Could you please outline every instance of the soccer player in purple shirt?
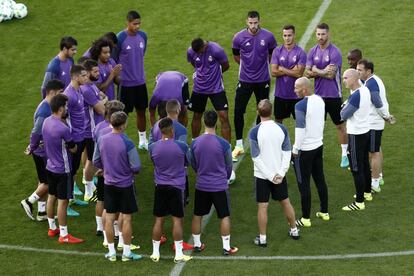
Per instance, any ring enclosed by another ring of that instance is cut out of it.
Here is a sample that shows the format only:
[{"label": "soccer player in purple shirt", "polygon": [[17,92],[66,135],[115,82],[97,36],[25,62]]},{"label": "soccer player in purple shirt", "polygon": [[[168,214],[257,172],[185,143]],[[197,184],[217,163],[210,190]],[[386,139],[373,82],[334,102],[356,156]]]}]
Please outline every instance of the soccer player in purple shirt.
[{"label": "soccer player in purple shirt", "polygon": [[77,52],[77,42],[74,38],[70,36],[66,36],[61,39],[60,44],[60,51],[57,56],[52,59],[49,63],[47,67],[41,88],[41,92],[42,98],[45,98],[46,92],[46,85],[50,79],[57,79],[61,80],[64,84],[66,88],[69,84],[71,80],[70,74],[70,70],[73,64],[74,64],[73,57]]},{"label": "soccer player in purple shirt", "polygon": [[174,130],[173,121],[169,118],[165,118],[160,120],[158,124],[162,135],[161,139],[149,145],[149,151],[151,159],[154,165],[154,172],[155,190],[153,214],[155,218],[152,234],[153,252],[150,257],[154,262],[158,262],[160,257],[160,252],[159,250],[165,217],[171,214],[173,223],[172,236],[173,234],[175,249],[175,255],[174,262],[186,262],[193,258],[183,254],[183,223],[185,200],[186,167],[188,163],[188,148],[187,144],[181,141],[174,139]]},{"label": "soccer player in purple shirt", "polygon": [[195,69],[193,76],[194,85],[192,94],[190,100],[189,109],[194,112],[192,123],[192,138],[196,138],[200,135],[201,127],[201,119],[205,110],[207,100],[209,97],[218,114],[221,124],[221,134],[230,144],[231,140],[231,129],[228,116],[228,103],[224,88],[222,73],[229,69],[229,65],[227,56],[223,48],[217,43],[209,41],[205,41],[201,38],[197,38],[192,41],[191,46],[187,51],[187,60]]},{"label": "soccer player in purple shirt", "polygon": [[[277,44],[275,37],[270,31],[260,27],[260,14],[256,11],[249,11],[247,15],[247,28],[235,34],[232,45],[233,57],[236,63],[240,65],[239,74],[239,80],[236,91],[234,115],[234,121],[236,136],[236,145],[233,151],[233,161],[237,161],[239,155],[244,153],[243,142],[244,114],[253,91],[255,96],[257,105],[260,100],[269,98],[270,85],[269,64],[270,58],[274,49],[276,48]],[[255,122],[259,123],[259,116]]]},{"label": "soccer player in purple shirt", "polygon": [[213,204],[217,212],[217,216],[221,221],[220,225],[223,248],[223,255],[235,254],[239,248],[230,246],[230,196],[228,188],[228,181],[232,172],[232,166],[231,145],[225,140],[217,136],[215,131],[217,120],[217,113],[211,110],[204,113],[205,134],[201,135],[192,142],[190,149],[190,163],[197,175],[196,180],[196,184],[194,208],[194,213],[192,223],[192,231],[194,243],[194,252],[200,252],[204,250],[205,244],[201,242],[200,238],[201,234],[201,225],[202,217],[208,214]]},{"label": "soccer player in purple shirt", "polygon": [[189,103],[189,98],[188,79],[185,75],[180,72],[176,71],[166,71],[158,74],[156,78],[156,84],[151,98],[149,104],[150,121],[152,126],[154,125],[155,121],[155,115],[156,109],[158,105],[161,101],[166,101],[175,99],[181,104],[181,109],[178,121],[186,127],[188,122],[187,111],[187,106]]},{"label": "soccer player in purple shirt", "polygon": [[93,181],[93,177],[96,171],[92,163],[94,148],[93,132],[96,125],[104,120],[105,104],[108,100],[108,97],[98,89],[94,82],[98,80],[100,74],[97,60],[88,59],[83,64],[89,76],[89,80],[84,84],[80,86],[80,90],[83,96],[84,100],[85,126],[84,140],[87,159],[84,168],[84,180],[85,187],[84,200],[88,201],[93,197],[93,193],[96,188]]},{"label": "soccer player in purple shirt", "polygon": [[[43,122],[42,133],[47,160],[46,170],[47,174],[47,182],[49,186],[49,195],[47,203],[47,215],[49,227],[48,236],[53,237],[59,234],[59,243],[80,243],[84,241],[75,237],[68,233],[67,222],[67,208],[69,200],[72,198],[73,189],[71,171],[70,153],[76,152],[77,148],[76,144],[73,140],[69,127],[64,123],[63,118],[65,116],[68,97],[63,94],[59,94],[51,99],[50,106],[52,115]],[[54,209],[57,198],[58,203],[57,212],[59,228],[56,227]]]},{"label": "soccer player in purple shirt", "polygon": [[341,76],[342,56],[341,51],[335,45],[330,42],[330,37],[329,26],[325,23],[321,23],[317,25],[316,32],[316,37],[318,41],[318,44],[309,50],[307,57],[305,76],[309,78],[315,78],[314,87],[315,85],[315,94],[321,96],[325,103],[325,114],[329,113],[330,116],[337,129],[339,142],[340,142],[342,150],[340,167],[347,168],[349,165],[349,161],[347,155],[347,140],[346,125],[341,119],[340,113],[341,109],[342,101]]},{"label": "soccer player in purple shirt", "polygon": [[295,43],[295,27],[292,25],[286,25],[283,27],[282,34],[284,44],[276,48],[273,52],[271,62],[271,73],[273,77],[276,77],[275,98],[274,103],[274,115],[277,122],[282,123],[285,118],[289,118],[291,114],[295,120],[295,104],[300,100],[295,93],[294,88],[295,81],[302,76],[305,69],[306,61],[306,54],[304,50]]},{"label": "soccer player in purple shirt", "polygon": [[[70,84],[66,88],[64,93],[68,98],[68,111],[66,120],[71,132],[72,137],[77,146],[77,151],[73,155],[71,169],[72,167],[71,176],[74,184],[76,173],[79,168],[81,160],[81,156],[85,145],[84,141],[85,129],[85,123],[84,100],[83,96],[80,90],[80,86],[84,84],[88,81],[88,74],[85,68],[81,65],[75,64],[77,65],[73,65],[70,71],[71,76],[71,80]],[[74,216],[80,215],[69,207],[68,210],[69,213]],[[81,200],[76,200],[75,203],[80,201]]]},{"label": "soccer player in purple shirt", "polygon": [[91,58],[98,61],[99,71],[99,79],[95,83],[100,90],[104,92],[107,96],[109,100],[113,100],[116,98],[115,93],[115,83],[119,84],[120,78],[120,73],[122,69],[122,64],[117,64],[111,56],[111,52],[113,47],[111,42],[104,38],[102,38],[94,42],[90,50]]},{"label": "soccer player in purple shirt", "polygon": [[148,144],[146,136],[146,110],[148,106],[148,94],[146,84],[144,68],[144,57],[147,45],[147,37],[146,33],[140,30],[141,24],[141,17],[139,13],[135,11],[129,11],[127,15],[127,29],[118,33],[118,46],[114,58],[118,63],[122,65],[122,69],[120,77],[120,99],[125,105],[125,111],[128,115],[135,108],[137,116],[137,125],[139,137],[139,149],[148,149]]},{"label": "soccer player in purple shirt", "polygon": [[104,256],[111,261],[116,261],[116,253],[114,243],[114,231],[113,227],[116,213],[121,212],[123,217],[122,233],[124,243],[123,248],[122,261],[139,260],[143,256],[131,253],[132,221],[132,214],[138,211],[135,193],[134,176],[140,171],[141,165],[138,153],[132,141],[126,136],[125,132],[127,120],[127,114],[123,111],[112,113],[110,120],[112,128],[111,133],[101,136],[97,142],[93,158],[93,162],[96,167],[102,169],[105,181],[104,190],[104,206],[106,210],[106,217],[105,230],[107,235],[109,252]]},{"label": "soccer player in purple shirt", "polygon": [[38,187],[29,197],[21,201],[21,205],[30,219],[35,220],[33,213],[33,204],[38,201],[38,211],[36,219],[38,221],[42,221],[47,219],[46,212],[46,204],[48,189],[46,169],[46,161],[47,161],[42,134],[42,127],[45,119],[51,115],[50,102],[53,97],[63,92],[64,85],[60,80],[52,79],[46,85],[46,97],[38,106],[34,114],[34,125],[30,135],[30,143],[24,152],[28,156],[32,156],[34,161],[38,177]]}]

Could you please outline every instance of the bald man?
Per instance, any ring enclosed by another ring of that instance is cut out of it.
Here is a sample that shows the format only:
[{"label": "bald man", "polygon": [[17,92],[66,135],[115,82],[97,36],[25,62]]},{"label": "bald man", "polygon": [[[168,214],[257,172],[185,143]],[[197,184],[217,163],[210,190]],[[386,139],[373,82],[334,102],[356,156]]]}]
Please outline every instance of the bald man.
[{"label": "bald man", "polygon": [[371,109],[371,97],[370,92],[367,87],[359,85],[359,72],[354,69],[347,69],[343,75],[344,86],[352,91],[347,103],[341,111],[341,116],[342,120],[346,121],[346,125],[348,137],[348,157],[350,164],[350,168],[353,175],[356,192],[356,198],[355,202],[343,207],[342,210],[347,211],[357,211],[365,209],[364,200],[372,201],[371,186],[371,177],[369,159],[369,130],[370,132],[369,116]]},{"label": "bald man", "polygon": [[325,221],[330,219],[328,211],[328,193],[323,170],[323,143],[324,117],[325,103],[321,97],[313,93],[310,80],[304,76],[295,81],[294,90],[297,96],[301,99],[295,106],[296,125],[295,130],[295,142],[293,146],[292,152],[294,159],[296,177],[301,197],[302,213],[302,217],[296,221],[296,226],[307,227],[311,226],[310,214],[311,210],[311,201],[310,178],[312,176],[318,191],[320,202],[320,209],[315,216]]},{"label": "bald man", "polygon": [[347,55],[347,60],[348,64],[351,69],[357,69],[357,65],[358,63],[362,58],[362,52],[360,49],[356,48],[354,48],[349,51]]}]

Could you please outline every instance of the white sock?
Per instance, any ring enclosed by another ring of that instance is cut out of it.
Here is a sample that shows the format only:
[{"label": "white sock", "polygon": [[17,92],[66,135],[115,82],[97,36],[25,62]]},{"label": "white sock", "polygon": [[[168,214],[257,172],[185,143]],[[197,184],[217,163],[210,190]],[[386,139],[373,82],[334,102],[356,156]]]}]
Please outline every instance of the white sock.
[{"label": "white sock", "polygon": [[63,237],[67,236],[68,235],[68,231],[67,226],[63,226],[61,225],[59,226],[60,230],[60,236]]},{"label": "white sock", "polygon": [[93,180],[91,181],[85,181],[85,195],[91,197],[93,194],[94,189],[95,191],[95,186]]},{"label": "white sock", "polygon": [[28,201],[33,204],[34,203],[40,199],[40,197],[35,193],[37,192],[33,192],[32,195],[29,196]]},{"label": "white sock", "polygon": [[342,154],[342,156],[347,156],[347,151],[348,145],[346,144],[341,144]]},{"label": "white sock", "polygon": [[124,245],[123,248],[123,255],[125,256],[129,256],[131,255],[130,244],[128,245]]},{"label": "white sock", "polygon": [[201,247],[201,242],[200,237],[201,239],[201,234],[196,235],[194,234],[193,234],[194,246],[199,247]]},{"label": "white sock", "polygon": [[48,218],[49,229],[54,230],[57,228],[56,223],[54,218]]},{"label": "white sock", "polygon": [[102,217],[98,216],[94,217],[96,218],[97,230],[98,231],[103,231],[103,228]]},{"label": "white sock", "polygon": [[38,201],[38,212],[46,212],[46,201]]},{"label": "white sock", "polygon": [[119,232],[119,234],[118,247],[123,246],[124,246],[124,241],[122,233],[123,232]]},{"label": "white sock", "polygon": [[106,231],[103,231],[103,235],[104,239],[103,243],[106,244],[108,244],[107,235],[106,236]]},{"label": "white sock", "polygon": [[83,173],[82,180],[83,182],[86,181],[85,178],[85,168],[83,168]]},{"label": "white sock", "polygon": [[108,244],[109,254],[113,255],[116,254],[115,247],[114,243],[110,243]]},{"label": "white sock", "polygon": [[372,187],[377,189],[378,188],[380,184],[379,185],[380,179],[381,178],[372,178],[371,187],[372,185]]},{"label": "white sock", "polygon": [[266,243],[267,238],[266,235],[259,234],[260,243]]},{"label": "white sock", "polygon": [[382,171],[379,175],[379,178],[380,180],[383,179],[383,175]]},{"label": "white sock", "polygon": [[118,222],[116,219],[114,222],[113,228],[114,226],[114,234],[115,236],[119,236],[119,231]]},{"label": "white sock", "polygon": [[175,258],[179,258],[183,256],[183,240],[179,240],[181,241],[174,241],[175,247]]},{"label": "white sock", "polygon": [[238,139],[237,141],[236,139],[236,146],[244,148],[243,147],[243,140],[242,139]]},{"label": "white sock", "polygon": [[147,142],[146,133],[146,131],[141,132],[139,131],[138,130],[139,138],[139,144],[142,144]]},{"label": "white sock", "polygon": [[152,255],[156,256],[160,256],[159,248],[160,246],[160,241],[152,240],[153,247],[153,251]]},{"label": "white sock", "polygon": [[228,236],[221,236],[222,238],[223,245],[223,249],[228,250],[230,250],[230,235],[226,235]]}]

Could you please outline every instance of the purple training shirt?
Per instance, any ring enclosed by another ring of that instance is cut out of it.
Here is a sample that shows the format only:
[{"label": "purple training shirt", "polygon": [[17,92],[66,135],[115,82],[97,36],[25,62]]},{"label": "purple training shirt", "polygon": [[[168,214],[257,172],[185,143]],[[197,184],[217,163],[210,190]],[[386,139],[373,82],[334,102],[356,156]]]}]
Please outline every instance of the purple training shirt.
[{"label": "purple training shirt", "polygon": [[81,86],[80,89],[84,99],[85,126],[84,138],[93,138],[92,134],[97,124],[104,120],[104,116],[97,113],[96,112],[93,107],[100,101],[99,93],[100,91],[94,83],[88,83]]},{"label": "purple training shirt", "polygon": [[266,82],[270,80],[269,67],[269,56],[276,47],[277,43],[273,34],[269,31],[265,29],[261,29],[254,35],[250,34],[248,30],[245,29],[235,34],[232,45],[233,53],[240,53],[240,61],[239,80],[243,82],[254,83]]},{"label": "purple training shirt", "polygon": [[[285,68],[290,69],[298,65],[305,66],[306,64],[306,54],[304,50],[296,44],[289,52],[284,45],[278,47],[273,51],[271,60],[271,64],[279,65]],[[298,78],[286,75],[281,76],[276,78],[275,96],[280,98],[287,99],[298,99],[294,91],[294,84],[297,79]]]},{"label": "purple training shirt", "polygon": [[183,74],[177,71],[166,71],[158,74],[156,78],[156,85],[154,89],[153,94],[149,103],[149,107],[154,110],[160,102],[165,101],[171,100],[175,99],[175,100],[179,101],[182,106],[189,103],[184,103],[183,98],[183,87],[188,84],[188,78]]},{"label": "purple training shirt", "polygon": [[68,111],[68,115],[67,122],[70,128],[74,142],[80,142],[84,139],[85,129],[85,120],[84,103],[84,99],[80,89],[76,90],[71,84],[65,89],[64,93],[68,98],[68,104],[67,102]]}]

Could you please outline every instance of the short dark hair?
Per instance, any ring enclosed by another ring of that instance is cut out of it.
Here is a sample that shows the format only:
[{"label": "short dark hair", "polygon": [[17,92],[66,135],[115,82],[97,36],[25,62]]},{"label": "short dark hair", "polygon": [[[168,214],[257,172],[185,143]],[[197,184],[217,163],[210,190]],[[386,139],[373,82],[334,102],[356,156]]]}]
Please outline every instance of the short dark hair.
[{"label": "short dark hair", "polygon": [[74,38],[70,36],[64,36],[66,37],[62,37],[60,43],[60,50],[63,50],[64,48],[69,49],[73,47],[73,46],[77,46],[78,44],[75,38]]},{"label": "short dark hair", "polygon": [[249,11],[247,15],[248,18],[256,18],[260,19],[260,15],[259,12],[255,11]]},{"label": "short dark hair", "polygon": [[158,103],[157,107],[157,111],[159,118],[163,118],[167,117],[166,106],[167,101],[166,103],[166,101],[162,101]]},{"label": "short dark hair", "polygon": [[141,18],[140,14],[136,11],[134,10],[132,10],[128,12],[126,17],[129,22],[133,21],[134,20],[139,19]]},{"label": "short dark hair", "polygon": [[362,53],[361,49],[357,48],[353,48],[355,49],[352,49],[348,52],[353,55],[354,55],[360,59],[362,58]]},{"label": "short dark hair", "polygon": [[113,100],[106,102],[105,107],[105,118],[109,120],[112,114],[119,111],[123,111],[125,107],[125,105],[121,102],[117,100]]},{"label": "short dark hair", "polygon": [[82,65],[83,65],[83,64],[86,60],[90,59],[90,58],[86,56],[84,56],[80,57],[77,61],[77,64]]},{"label": "short dark hair", "polygon": [[83,66],[85,67],[86,71],[91,72],[94,67],[98,67],[98,62],[96,60],[90,59],[88,59],[83,62]]},{"label": "short dark hair", "polygon": [[124,111],[117,111],[112,114],[110,118],[110,123],[114,128],[118,128],[126,123],[128,116]]},{"label": "short dark hair", "polygon": [[166,117],[166,118],[161,119],[158,124],[158,126],[162,134],[166,135],[170,133],[173,128],[173,122],[170,118]]},{"label": "short dark hair", "polygon": [[286,25],[285,25],[282,30],[292,30],[294,34],[295,32],[295,26],[290,24]]},{"label": "short dark hair", "polygon": [[204,40],[201,38],[200,37],[193,39],[193,41],[191,43],[191,47],[194,52],[198,53],[204,46]]},{"label": "short dark hair", "polygon": [[86,70],[84,66],[79,64],[75,64],[71,66],[70,73],[71,77],[78,75],[80,75],[82,71]]},{"label": "short dark hair", "polygon": [[51,99],[50,106],[51,110],[53,113],[57,113],[61,107],[65,107],[68,100],[68,97],[64,94],[59,94],[55,96]]},{"label": "short dark hair", "polygon": [[113,44],[114,45],[118,44],[118,40],[117,35],[113,32],[109,32],[105,33],[102,37],[103,38],[105,38],[111,41]]},{"label": "short dark hair", "polygon": [[45,86],[46,91],[46,95],[48,95],[50,91],[55,90],[60,90],[65,88],[65,87],[64,83],[60,80],[56,79],[50,79],[46,84],[46,88]]},{"label": "short dark hair", "polygon": [[99,55],[101,54],[102,48],[107,47],[111,48],[110,49],[111,52],[113,48],[113,43],[108,38],[104,37],[103,37],[99,39],[95,41],[94,41],[89,51],[92,59],[97,60],[99,59]]},{"label": "short dark hair", "polygon": [[213,128],[215,127],[217,122],[218,116],[215,110],[209,110],[205,112],[203,117],[204,123],[206,127]]},{"label": "short dark hair", "polygon": [[325,23],[320,23],[317,25],[317,29],[323,29],[329,31],[329,25]]},{"label": "short dark hair", "polygon": [[257,109],[259,116],[264,117],[270,117],[272,114],[272,108],[273,106],[269,99],[262,99],[257,106]]},{"label": "short dark hair", "polygon": [[365,70],[371,70],[372,75],[374,72],[374,66],[373,62],[367,59],[364,58],[362,59],[357,63],[359,64],[363,64],[365,68]]}]

